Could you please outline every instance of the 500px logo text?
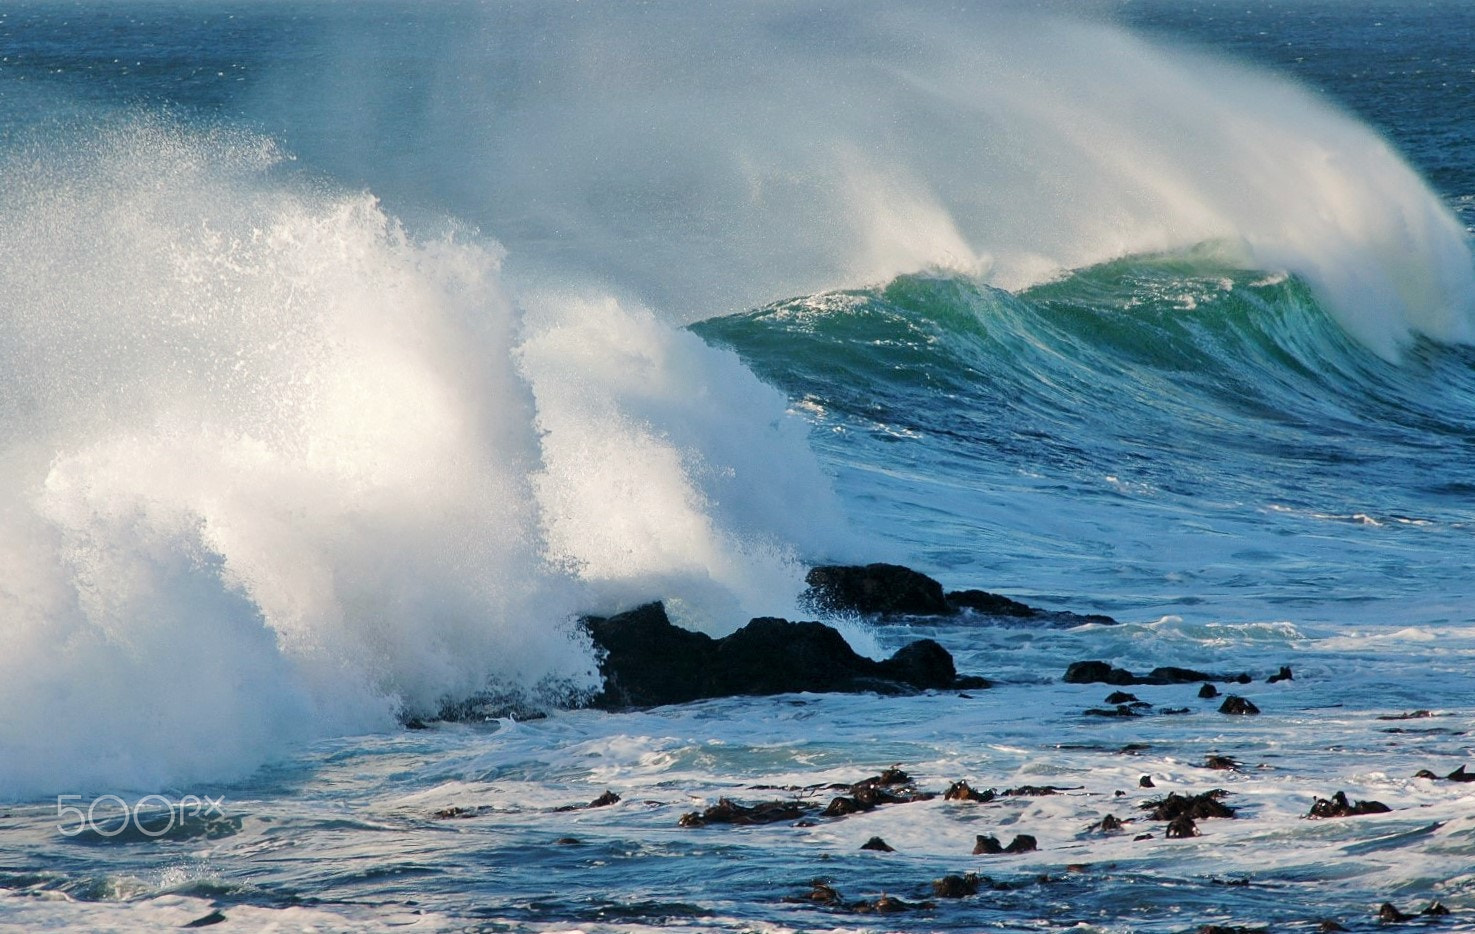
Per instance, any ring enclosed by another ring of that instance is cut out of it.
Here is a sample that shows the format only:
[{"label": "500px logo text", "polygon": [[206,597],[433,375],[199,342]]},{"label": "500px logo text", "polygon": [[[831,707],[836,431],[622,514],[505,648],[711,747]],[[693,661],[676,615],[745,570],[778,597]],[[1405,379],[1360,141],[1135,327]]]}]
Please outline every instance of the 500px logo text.
[{"label": "500px logo text", "polygon": [[160,794],[144,795],[131,805],[119,795],[105,794],[85,802],[83,795],[72,794],[57,796],[58,831],[69,838],[87,832],[107,838],[122,834],[131,824],[145,837],[160,837],[189,819],[206,819],[226,816],[223,808],[224,796],[213,798],[208,796],[186,795],[176,799]]}]

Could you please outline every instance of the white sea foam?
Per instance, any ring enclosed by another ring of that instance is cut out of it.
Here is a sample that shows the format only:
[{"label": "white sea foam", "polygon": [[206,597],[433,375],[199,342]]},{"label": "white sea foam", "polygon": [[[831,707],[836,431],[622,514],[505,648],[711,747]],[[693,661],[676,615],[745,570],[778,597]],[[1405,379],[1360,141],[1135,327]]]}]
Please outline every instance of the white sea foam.
[{"label": "white sea foam", "polygon": [[0,403],[0,613],[5,649],[0,655],[0,795],[145,786],[238,775],[296,738],[388,726],[397,710],[425,711],[486,688],[556,698],[597,686],[589,646],[570,623],[574,613],[665,597],[695,624],[732,628],[752,615],[789,612],[802,583],[798,555],[822,556],[839,526],[830,491],[783,399],[722,352],[612,299],[541,298],[525,344],[523,314],[502,285],[499,248],[466,234],[413,239],[368,196],[316,191],[282,181],[275,147],[251,135],[188,132],[160,120],[135,120],[7,161],[0,203],[0,329],[4,334]]}]

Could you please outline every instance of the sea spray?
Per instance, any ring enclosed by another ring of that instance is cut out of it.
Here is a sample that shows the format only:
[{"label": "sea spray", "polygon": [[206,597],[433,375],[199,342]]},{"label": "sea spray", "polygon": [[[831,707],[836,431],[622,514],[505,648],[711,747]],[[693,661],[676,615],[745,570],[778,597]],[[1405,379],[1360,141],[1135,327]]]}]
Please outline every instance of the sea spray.
[{"label": "sea spray", "polygon": [[[1073,15],[1007,2],[964,11],[942,4],[760,4],[720,9],[658,1],[632,15],[619,4],[585,3],[571,8],[492,3],[468,14],[454,35],[435,34],[434,66],[416,73],[412,89],[380,63],[400,53],[401,36],[350,17],[334,18],[332,50],[308,76],[287,71],[260,85],[251,104],[316,164],[367,183],[384,196],[418,202],[439,191],[449,212],[497,231],[518,274],[614,282],[672,319],[687,321],[825,289],[873,285],[933,264],[1015,290],[1121,256],[1184,249],[1208,240],[1233,245],[1244,268],[1293,272],[1309,282],[1347,330],[1385,357],[1396,357],[1416,334],[1444,341],[1470,341],[1475,278],[1463,228],[1379,133],[1288,80],[1131,32],[1102,15]],[[362,130],[404,103],[404,93],[415,99],[417,147]]]},{"label": "sea spray", "polygon": [[536,703],[572,702],[598,684],[590,648],[572,621],[577,612],[664,597],[707,628],[737,627],[750,615],[788,611],[801,585],[798,547],[822,553],[839,515],[782,395],[760,383],[731,356],[611,300],[595,306],[545,299],[542,326],[522,351],[523,314],[503,288],[499,248],[467,233],[412,238],[367,194],[346,194],[283,179],[275,146],[251,134],[191,130],[147,117],[71,135],[66,146],[8,157],[0,229],[3,349],[0,621],[7,651],[0,655],[0,793],[11,795],[70,789],[158,788],[185,781],[240,776],[293,740],[389,726],[397,713],[425,714],[480,691],[516,692]]}]

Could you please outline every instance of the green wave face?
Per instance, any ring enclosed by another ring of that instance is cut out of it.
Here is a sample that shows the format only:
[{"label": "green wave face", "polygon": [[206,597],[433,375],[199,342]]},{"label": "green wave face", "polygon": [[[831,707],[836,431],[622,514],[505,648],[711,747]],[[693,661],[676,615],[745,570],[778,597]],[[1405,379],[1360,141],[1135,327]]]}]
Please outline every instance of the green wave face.
[{"label": "green wave face", "polygon": [[[1210,244],[1186,253],[1129,257],[1081,270],[1016,294],[948,275],[907,275],[874,289],[827,292],[693,325],[706,340],[733,348],[762,377],[786,390],[815,423],[815,441],[857,511],[914,557],[961,569],[979,566],[1045,593],[1080,594],[1090,588],[1063,568],[1099,573],[1099,606],[1184,612],[1176,557],[1161,550],[1181,538],[1206,548],[1226,599],[1247,601],[1240,613],[1273,614],[1263,603],[1307,599],[1330,581],[1351,593],[1367,555],[1328,553],[1296,536],[1330,522],[1469,534],[1470,451],[1475,449],[1475,356],[1466,348],[1420,342],[1394,364],[1348,337],[1302,279],[1240,267]],[[1282,589],[1251,594],[1235,582],[1303,564],[1311,555],[1336,570],[1314,586],[1287,578]],[[1040,560],[1062,564],[1059,576],[1039,575]],[[1390,561],[1416,560],[1402,550]]]}]

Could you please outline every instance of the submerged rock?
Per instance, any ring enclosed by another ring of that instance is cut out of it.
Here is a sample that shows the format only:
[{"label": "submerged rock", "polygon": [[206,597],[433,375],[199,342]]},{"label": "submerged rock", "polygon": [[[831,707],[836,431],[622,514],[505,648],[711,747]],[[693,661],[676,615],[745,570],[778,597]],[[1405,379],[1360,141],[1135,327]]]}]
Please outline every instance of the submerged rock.
[{"label": "submerged rock", "polygon": [[946,601],[957,611],[967,610],[981,615],[1014,619],[1022,619],[1054,626],[1069,627],[1089,624],[1102,625],[1116,625],[1118,621],[1109,616],[1100,614],[1080,614],[1069,611],[1049,610],[1032,607],[1000,595],[976,589],[952,591],[945,594]]},{"label": "submerged rock", "polygon": [[1165,832],[1166,837],[1171,839],[1192,838],[1200,835],[1195,822],[1188,814],[1184,812],[1170,822]]},{"label": "submerged rock", "polygon": [[919,640],[903,647],[887,660],[876,661],[855,653],[836,630],[819,622],[793,622],[776,618],[759,618],[720,640],[673,625],[659,602],[606,618],[585,618],[584,625],[603,655],[599,663],[606,687],[591,703],[605,709],[680,703],[706,698],[798,692],[848,692],[911,693],[919,690],[988,687],[984,679],[958,677],[948,650],[932,640]]},{"label": "submerged rock", "polygon": [[1037,850],[1038,846],[1036,837],[1026,834],[1019,834],[1006,846],[1000,843],[998,839],[992,835],[977,835],[973,855],[1021,854]]},{"label": "submerged rock", "polygon": [[983,881],[979,876],[973,873],[968,873],[963,875],[950,874],[932,882],[932,890],[935,895],[942,898],[961,898],[977,894]]},{"label": "submerged rock", "polygon": [[1117,621],[1108,616],[1039,609],[1000,595],[977,589],[944,592],[941,584],[931,577],[901,565],[873,563],[866,565],[831,565],[812,568],[805,579],[809,586],[806,596],[809,605],[822,612],[851,612],[869,616],[952,616],[964,611],[986,616],[1024,620],[1058,626],[1074,626],[1088,624],[1113,625]]},{"label": "submerged rock", "polygon": [[1391,903],[1385,903],[1380,907],[1378,916],[1380,921],[1386,923],[1401,923],[1415,920],[1419,917],[1441,917],[1450,915],[1451,911],[1436,900],[1416,915],[1403,912]]},{"label": "submerged rock", "polygon": [[1220,788],[1196,795],[1186,796],[1171,792],[1166,798],[1147,801],[1141,805],[1142,809],[1150,811],[1150,819],[1172,821],[1184,816],[1194,820],[1213,818],[1232,818],[1236,816],[1234,809],[1222,803],[1221,799],[1229,794]]},{"label": "submerged rock", "polygon": [[1140,685],[1162,685],[1212,681],[1246,683],[1252,680],[1248,674],[1216,675],[1174,666],[1162,666],[1154,669],[1146,675],[1138,675],[1100,660],[1083,660],[1069,664],[1063,679],[1066,683],[1103,683],[1117,686]]},{"label": "submerged rock", "polygon": [[555,810],[561,812],[599,808],[611,806],[620,802],[621,796],[611,790],[607,790],[602,794],[586,804],[567,805],[556,808]]},{"label": "submerged rock", "polygon": [[958,781],[951,784],[944,793],[944,800],[955,801],[964,801],[987,802],[994,800],[997,792],[992,788],[981,792],[973,788],[965,781]]},{"label": "submerged rock", "polygon": [[878,836],[874,836],[861,845],[860,849],[864,850],[882,852],[895,852],[894,848],[884,841],[884,839]]},{"label": "submerged rock", "polygon": [[182,925],[185,928],[202,928],[226,922],[228,919],[224,913],[218,910],[214,910],[208,914]]},{"label": "submerged rock", "polygon": [[811,890],[803,896],[796,897],[791,895],[783,900],[790,903],[806,903],[829,906],[838,906],[844,903],[838,891],[825,881],[817,880],[811,883]]},{"label": "submerged rock", "polygon": [[750,806],[743,805],[724,797],[717,803],[700,812],[691,812],[683,815],[679,822],[682,827],[700,827],[716,824],[756,825],[797,819],[802,816],[805,810],[803,806],[794,801],[779,801],[765,802]]},{"label": "submerged rock", "polygon": [[1433,716],[1431,711],[1424,709],[1393,715],[1382,715],[1377,717],[1378,720],[1385,721],[1398,721],[1429,718]]},{"label": "submerged rock", "polygon": [[1105,718],[1137,718],[1143,715],[1134,705],[1121,704],[1113,708],[1089,708],[1083,711],[1083,716]]},{"label": "submerged rock", "polygon": [[857,913],[871,913],[884,914],[931,909],[936,906],[930,902],[920,902],[912,903],[887,895],[882,895],[873,902],[869,901],[858,902],[848,906],[850,911]]},{"label": "submerged rock", "polygon": [[1347,817],[1390,812],[1391,808],[1378,801],[1364,801],[1350,802],[1344,792],[1338,791],[1329,799],[1317,798],[1307,816],[1314,819]]}]

